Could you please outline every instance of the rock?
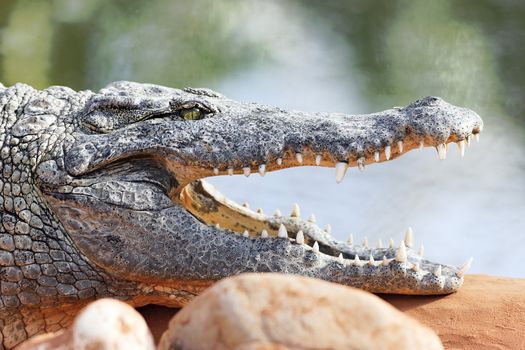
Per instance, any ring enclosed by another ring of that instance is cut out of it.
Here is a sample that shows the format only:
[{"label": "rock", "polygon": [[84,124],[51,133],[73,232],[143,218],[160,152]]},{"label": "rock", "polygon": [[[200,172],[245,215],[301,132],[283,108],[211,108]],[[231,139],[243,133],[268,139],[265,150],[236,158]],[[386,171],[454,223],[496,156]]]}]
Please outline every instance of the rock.
[{"label": "rock", "polygon": [[221,350],[232,349],[241,350],[327,349],[443,349],[440,340],[433,331],[408,317],[374,295],[355,289],[319,280],[291,275],[269,274],[244,274],[221,281],[193,300],[170,321],[168,329],[160,339],[159,350],[176,349],[184,350],[213,349]]},{"label": "rock", "polygon": [[436,331],[444,345],[448,349],[525,349],[525,279],[518,279],[477,275],[467,275],[464,284],[458,292],[447,296],[427,296],[411,297],[395,295],[388,295],[382,297],[398,308]]},{"label": "rock", "polygon": [[53,349],[62,350],[151,350],[155,349],[153,338],[143,317],[129,305],[113,299],[101,299],[90,304],[82,310],[76,318],[70,330],[37,336],[23,343],[17,350],[49,350]]}]

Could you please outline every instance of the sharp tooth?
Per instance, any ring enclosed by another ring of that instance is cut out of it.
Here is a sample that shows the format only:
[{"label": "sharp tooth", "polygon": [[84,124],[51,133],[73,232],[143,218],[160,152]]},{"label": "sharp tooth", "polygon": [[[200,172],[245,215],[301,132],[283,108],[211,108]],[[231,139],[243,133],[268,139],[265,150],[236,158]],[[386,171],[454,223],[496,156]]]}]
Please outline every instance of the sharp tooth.
[{"label": "sharp tooth", "polygon": [[221,224],[217,223],[215,224],[215,228],[220,229],[220,225]]},{"label": "sharp tooth", "polygon": [[336,183],[341,183],[344,178],[345,175],[348,167],[348,164],[345,162],[337,162],[336,167],[335,165],[336,173]]},{"label": "sharp tooth", "polygon": [[296,235],[296,239],[295,237],[296,243],[300,244],[304,244],[304,235],[302,230],[299,230]]},{"label": "sharp tooth", "polygon": [[382,264],[383,266],[387,266],[389,265],[389,261],[386,257],[385,254],[382,259]]},{"label": "sharp tooth", "polygon": [[479,142],[480,134],[481,133],[476,133],[478,134],[474,134],[474,136],[477,142]]},{"label": "sharp tooth", "polygon": [[437,148],[436,146],[438,152],[438,156],[440,160],[445,160],[446,158],[446,149],[445,144],[441,143],[443,144],[438,144]]},{"label": "sharp tooth", "polygon": [[374,158],[375,162],[379,162],[380,158],[380,154],[379,151],[375,151],[374,154]]},{"label": "sharp tooth", "polygon": [[243,207],[248,208],[249,208],[249,203],[248,202],[244,202],[242,205]]},{"label": "sharp tooth", "polygon": [[419,147],[419,149],[423,149],[424,147],[424,140],[420,140]]},{"label": "sharp tooth", "polygon": [[395,244],[394,240],[392,239],[394,238],[390,238],[389,241],[389,248],[394,248]]},{"label": "sharp tooth", "polygon": [[308,221],[308,222],[312,223],[316,223],[316,218],[314,214],[313,213],[309,216]]},{"label": "sharp tooth", "polygon": [[296,153],[296,159],[299,164],[302,164],[303,162],[303,158],[302,153]]},{"label": "sharp tooth", "polygon": [[266,164],[261,164],[259,167],[259,174],[264,177],[266,173]]},{"label": "sharp tooth", "polygon": [[267,230],[263,229],[261,232],[261,233],[260,237],[263,238],[268,238],[268,234]]},{"label": "sharp tooth", "polygon": [[423,258],[424,254],[424,247],[422,243],[419,249],[419,252],[418,253],[421,258]]},{"label": "sharp tooth", "polygon": [[407,262],[407,258],[406,247],[404,241],[401,241],[401,242],[396,254],[396,261],[400,262],[401,263],[405,263]]},{"label": "sharp tooth", "polygon": [[325,227],[325,231],[327,234],[331,234],[332,230],[332,228],[330,224],[327,224]]},{"label": "sharp tooth", "polygon": [[318,167],[320,164],[322,159],[322,155],[321,154],[317,154],[315,157],[315,163]]},{"label": "sharp tooth", "polygon": [[468,135],[467,138],[467,146],[469,146],[470,148],[471,143],[471,139],[472,139],[471,135]]},{"label": "sharp tooth", "polygon": [[282,224],[281,224],[278,231],[278,237],[281,238],[288,238],[288,235],[286,227]]},{"label": "sharp tooth", "polygon": [[357,160],[358,169],[361,171],[363,171],[365,166],[364,163],[365,165],[365,158],[362,157]]},{"label": "sharp tooth", "polygon": [[315,241],[312,248],[315,253],[318,253],[319,251],[319,245],[317,241]]},{"label": "sharp tooth", "polygon": [[360,266],[361,264],[361,262],[359,256],[356,254],[354,258],[354,264]]},{"label": "sharp tooth", "polygon": [[276,160],[277,165],[281,166],[283,161],[282,158],[277,158],[277,162]]},{"label": "sharp tooth", "polygon": [[412,270],[416,272],[419,272],[420,271],[420,267],[419,263],[414,263],[412,267]]},{"label": "sharp tooth", "polygon": [[278,209],[276,209],[274,213],[274,216],[278,218],[280,218],[282,215],[281,211]]},{"label": "sharp tooth", "polygon": [[344,263],[344,259],[342,254],[341,252],[338,256],[338,262],[342,264]]},{"label": "sharp tooth", "polygon": [[397,142],[399,153],[403,153],[403,140],[402,142],[401,140]]},{"label": "sharp tooth", "polygon": [[251,172],[251,168],[249,167],[244,167],[242,168],[244,176],[249,177]]},{"label": "sharp tooth", "polygon": [[232,176],[234,172],[234,169],[230,167],[227,169],[227,174],[230,176]]},{"label": "sharp tooth", "polygon": [[368,244],[368,239],[365,235],[363,242],[363,247],[368,248],[369,242]]},{"label": "sharp tooth", "polygon": [[389,160],[391,156],[391,146],[389,145],[388,144],[385,148],[385,156],[386,160]]},{"label": "sharp tooth", "polygon": [[352,245],[353,245],[353,236],[354,235],[350,234],[347,239],[347,244]]},{"label": "sharp tooth", "polygon": [[249,237],[249,233],[248,230],[245,230],[243,233],[243,237]]},{"label": "sharp tooth", "polygon": [[442,274],[442,269],[441,265],[438,265],[433,272],[434,275],[438,277],[440,277]]},{"label": "sharp tooth", "polygon": [[381,239],[378,239],[377,244],[377,248],[383,248],[383,243]]},{"label": "sharp tooth", "polygon": [[375,262],[372,253],[369,258],[369,262],[368,260],[369,265],[374,265]]},{"label": "sharp tooth", "polygon": [[472,256],[470,259],[466,261],[462,267],[460,268],[456,274],[459,278],[463,277],[470,268],[473,260]]},{"label": "sharp tooth", "polygon": [[219,169],[217,168],[213,168],[213,173],[214,175],[218,175],[219,173]]},{"label": "sharp tooth", "polygon": [[408,227],[405,233],[404,244],[405,242],[406,247],[411,248],[413,245],[413,231],[411,227]]},{"label": "sharp tooth", "polygon": [[464,157],[465,151],[465,140],[461,140],[456,144],[458,145],[458,149],[460,153],[461,157]]},{"label": "sharp tooth", "polygon": [[258,208],[257,211],[258,214],[264,215],[264,210],[262,208]]},{"label": "sharp tooth", "polygon": [[292,210],[290,216],[293,217],[300,217],[300,209],[298,204],[296,203],[294,203],[292,207]]}]

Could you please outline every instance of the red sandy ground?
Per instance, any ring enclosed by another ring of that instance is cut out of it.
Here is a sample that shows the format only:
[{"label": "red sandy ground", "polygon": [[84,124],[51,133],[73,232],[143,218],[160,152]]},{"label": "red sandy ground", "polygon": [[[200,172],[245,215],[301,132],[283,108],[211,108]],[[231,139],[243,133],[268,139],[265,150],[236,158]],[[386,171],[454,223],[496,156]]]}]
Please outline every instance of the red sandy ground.
[{"label": "red sandy ground", "polygon": [[[384,295],[382,298],[416,319],[434,329],[440,337],[446,349],[525,349],[525,279],[516,279],[478,275],[468,275],[463,286],[459,292],[448,296],[436,297]],[[160,338],[168,323],[177,310],[156,306],[146,306],[138,310],[146,319],[156,340]]]}]

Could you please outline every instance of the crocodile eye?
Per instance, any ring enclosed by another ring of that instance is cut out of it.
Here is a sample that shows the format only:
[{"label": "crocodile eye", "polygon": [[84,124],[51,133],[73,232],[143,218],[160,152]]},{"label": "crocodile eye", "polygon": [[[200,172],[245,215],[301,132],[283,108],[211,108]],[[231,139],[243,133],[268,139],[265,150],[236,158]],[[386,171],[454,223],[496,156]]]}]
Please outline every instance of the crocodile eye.
[{"label": "crocodile eye", "polygon": [[203,118],[204,114],[199,108],[193,107],[195,108],[184,109],[180,111],[180,116],[185,120],[198,120]]}]

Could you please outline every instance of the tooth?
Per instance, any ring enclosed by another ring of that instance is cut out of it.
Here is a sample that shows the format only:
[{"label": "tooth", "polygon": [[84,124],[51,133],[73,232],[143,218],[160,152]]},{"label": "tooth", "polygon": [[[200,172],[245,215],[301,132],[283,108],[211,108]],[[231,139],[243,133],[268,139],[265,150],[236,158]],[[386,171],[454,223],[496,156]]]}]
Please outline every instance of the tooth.
[{"label": "tooth", "polygon": [[220,225],[221,224],[217,223],[215,224],[215,228],[220,229]]},{"label": "tooth", "polygon": [[330,224],[327,224],[325,227],[325,231],[327,234],[331,234],[332,230],[332,228]]},{"label": "tooth", "polygon": [[353,243],[353,236],[354,235],[350,234],[347,239],[347,244],[352,245]]},{"label": "tooth", "polygon": [[264,215],[264,212],[262,208],[258,208],[257,211],[258,214]]},{"label": "tooth", "polygon": [[389,261],[384,254],[382,261],[382,265],[384,266],[388,266],[389,265]]},{"label": "tooth", "polygon": [[364,163],[365,165],[365,159],[366,158],[362,157],[360,158],[359,158],[357,162],[358,168],[361,171],[363,171],[365,166]]},{"label": "tooth", "polygon": [[292,210],[290,216],[293,217],[300,217],[300,209],[298,204],[296,203],[294,203],[292,207]]},{"label": "tooth", "polygon": [[266,173],[266,164],[261,164],[259,167],[259,172],[260,176],[264,177]]},{"label": "tooth", "polygon": [[472,256],[470,259],[466,261],[462,267],[456,273],[457,276],[461,278],[462,277],[463,277],[470,268],[473,260]]},{"label": "tooth", "polygon": [[433,272],[433,273],[435,276],[440,277],[442,274],[442,269],[441,265],[438,265],[434,271]]},{"label": "tooth", "polygon": [[401,140],[397,142],[399,153],[403,153],[403,140],[402,142]]},{"label": "tooth", "polygon": [[315,241],[312,248],[315,253],[318,253],[319,251],[319,245],[317,241]]},{"label": "tooth", "polygon": [[248,230],[245,230],[243,233],[243,237],[249,237],[249,233]]},{"label": "tooth", "polygon": [[308,221],[308,222],[312,223],[316,223],[316,218],[314,214],[313,213],[309,216]]},{"label": "tooth", "polygon": [[424,140],[420,140],[419,147],[419,149],[423,149],[424,147]]},{"label": "tooth", "polygon": [[400,262],[401,263],[406,263],[407,261],[407,256],[406,249],[404,241],[401,241],[400,245],[395,257],[396,261]]},{"label": "tooth", "polygon": [[296,153],[296,159],[299,164],[302,164],[303,162],[303,157],[301,153]]},{"label": "tooth", "polygon": [[467,146],[469,146],[470,148],[471,143],[471,139],[472,139],[471,135],[468,135],[467,138]]},{"label": "tooth", "polygon": [[380,154],[379,151],[375,151],[374,154],[374,158],[375,162],[379,162],[380,158]]},{"label": "tooth", "polygon": [[389,248],[394,248],[395,244],[394,240],[391,238],[389,240]]},{"label": "tooth", "polygon": [[383,243],[381,239],[378,239],[377,244],[377,248],[383,248]]},{"label": "tooth", "polygon": [[338,262],[342,264],[344,263],[344,259],[342,254],[341,252],[338,256]]},{"label": "tooth", "polygon": [[413,245],[413,231],[411,227],[408,227],[405,233],[404,244],[405,242],[406,247],[411,248]]},{"label": "tooth", "polygon": [[365,235],[363,242],[363,247],[368,248],[368,239]]},{"label": "tooth", "polygon": [[479,142],[480,134],[481,133],[476,133],[478,134],[474,134],[474,136],[477,142]]},{"label": "tooth", "polygon": [[421,258],[423,258],[424,254],[424,246],[421,244],[420,248],[418,253]]},{"label": "tooth", "polygon": [[359,256],[356,254],[354,258],[354,264],[360,266],[361,264],[361,262]]},{"label": "tooth", "polygon": [[282,158],[277,158],[277,162],[276,160],[277,165],[281,166],[283,161]]},{"label": "tooth", "polygon": [[261,233],[260,237],[263,238],[268,238],[268,234],[267,230],[263,229],[261,232]]},{"label": "tooth", "polygon": [[374,265],[375,262],[372,253],[369,258],[369,262],[368,260],[369,265]]},{"label": "tooth", "polygon": [[460,153],[461,157],[464,157],[465,151],[465,140],[461,140],[456,144],[458,145],[458,149]]},{"label": "tooth", "polygon": [[437,148],[438,154],[438,156],[440,160],[445,160],[446,158],[446,149],[445,144],[441,143],[443,144],[438,144]]},{"label": "tooth", "polygon": [[420,271],[420,267],[419,263],[414,263],[412,267],[412,270],[416,272]]},{"label": "tooth", "polygon": [[278,231],[278,237],[281,238],[288,238],[288,235],[286,227],[282,224],[281,224]]},{"label": "tooth", "polygon": [[249,177],[251,172],[251,168],[249,167],[244,167],[242,168],[244,176]]},{"label": "tooth", "polygon": [[276,209],[274,213],[274,216],[278,218],[280,218],[282,215],[281,211],[278,209]]},{"label": "tooth", "polygon": [[346,173],[348,166],[349,165],[345,162],[337,162],[336,167],[335,165],[336,173],[336,183],[341,183]]},{"label": "tooth", "polygon": [[219,169],[217,168],[213,168],[213,171],[214,175],[218,175],[219,173]]},{"label": "tooth", "polygon": [[322,155],[321,154],[317,154],[315,158],[315,163],[318,167],[320,164],[322,159]]},{"label": "tooth", "polygon": [[230,176],[232,176],[234,172],[234,169],[230,167],[227,169],[227,174]]},{"label": "tooth", "polygon": [[296,239],[295,237],[296,243],[300,244],[304,244],[304,235],[302,230],[299,230],[296,235]]},{"label": "tooth", "polygon": [[389,145],[388,144],[385,148],[385,154],[386,160],[389,160],[391,156],[391,146]]},{"label": "tooth", "polygon": [[249,208],[249,203],[248,202],[244,202],[242,205],[243,207],[248,208]]}]

